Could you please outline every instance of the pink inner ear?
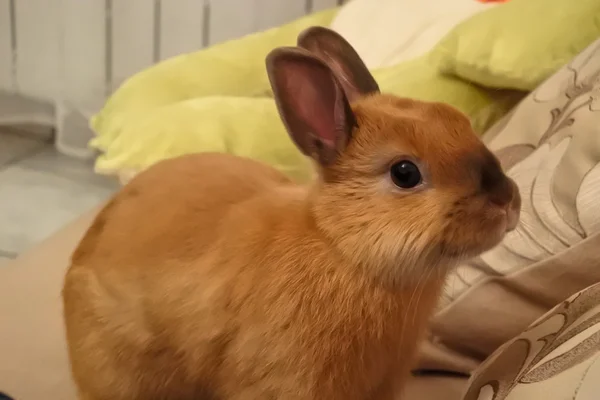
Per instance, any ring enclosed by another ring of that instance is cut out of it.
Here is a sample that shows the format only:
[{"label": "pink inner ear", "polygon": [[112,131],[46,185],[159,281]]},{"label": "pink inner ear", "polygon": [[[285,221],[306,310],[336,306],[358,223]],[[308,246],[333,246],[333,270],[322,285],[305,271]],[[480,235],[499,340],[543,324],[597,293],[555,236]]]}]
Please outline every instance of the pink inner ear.
[{"label": "pink inner ear", "polygon": [[[314,76],[314,72],[305,70],[295,74],[296,78],[290,77],[290,86],[292,95],[295,99],[295,107],[297,112],[300,117],[308,126],[314,130],[313,134],[317,136],[327,145],[334,146],[336,141],[335,118],[336,89],[333,82],[330,77],[324,77]],[[311,74],[313,79],[309,78],[308,74]]]}]

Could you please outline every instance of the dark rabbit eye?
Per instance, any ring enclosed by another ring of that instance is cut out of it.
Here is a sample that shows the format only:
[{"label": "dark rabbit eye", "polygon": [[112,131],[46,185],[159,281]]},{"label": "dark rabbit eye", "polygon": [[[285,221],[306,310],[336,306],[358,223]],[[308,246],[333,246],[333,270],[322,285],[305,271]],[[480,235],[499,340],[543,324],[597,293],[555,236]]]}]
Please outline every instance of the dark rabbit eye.
[{"label": "dark rabbit eye", "polygon": [[408,189],[413,188],[418,185],[422,182],[422,177],[418,167],[412,162],[407,160],[403,160],[392,165],[390,172],[394,184],[403,189]]}]

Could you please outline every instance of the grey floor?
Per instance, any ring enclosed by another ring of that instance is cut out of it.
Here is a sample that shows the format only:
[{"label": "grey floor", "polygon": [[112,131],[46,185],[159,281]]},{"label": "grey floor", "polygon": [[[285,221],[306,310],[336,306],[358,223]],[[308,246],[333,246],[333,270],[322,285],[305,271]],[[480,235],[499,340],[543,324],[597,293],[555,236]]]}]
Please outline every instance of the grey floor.
[{"label": "grey floor", "polygon": [[56,151],[48,138],[22,129],[0,127],[0,264],[26,250],[50,235],[73,219],[106,199],[118,189],[118,183],[114,179],[94,174],[91,161],[82,161],[61,155]]}]

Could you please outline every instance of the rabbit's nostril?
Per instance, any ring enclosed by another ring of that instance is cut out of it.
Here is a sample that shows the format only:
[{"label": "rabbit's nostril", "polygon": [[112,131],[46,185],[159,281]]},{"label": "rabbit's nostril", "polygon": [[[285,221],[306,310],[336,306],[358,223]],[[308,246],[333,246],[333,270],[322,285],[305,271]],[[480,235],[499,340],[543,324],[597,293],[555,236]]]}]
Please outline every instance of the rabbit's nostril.
[{"label": "rabbit's nostril", "polygon": [[503,207],[507,207],[513,202],[515,194],[515,190],[511,181],[507,178],[504,175],[501,180],[497,181],[493,187],[487,188],[488,197],[490,202],[498,206]]},{"label": "rabbit's nostril", "polygon": [[488,195],[490,202],[501,207],[504,207],[512,201],[513,195],[513,185],[509,178],[505,175],[496,159],[490,153],[480,165],[480,190],[484,193]]}]

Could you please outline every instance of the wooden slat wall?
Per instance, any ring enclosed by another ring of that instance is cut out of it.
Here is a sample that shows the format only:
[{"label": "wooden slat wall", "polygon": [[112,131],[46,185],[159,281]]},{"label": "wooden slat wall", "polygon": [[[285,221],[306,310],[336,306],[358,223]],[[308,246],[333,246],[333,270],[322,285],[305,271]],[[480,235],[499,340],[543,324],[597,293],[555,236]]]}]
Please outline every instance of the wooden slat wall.
[{"label": "wooden slat wall", "polygon": [[12,51],[12,36],[11,31],[12,27],[11,22],[11,0],[0,0],[0,89],[11,90],[13,89],[13,65],[14,61]]},{"label": "wooden slat wall", "polygon": [[[85,101],[102,96],[119,86],[128,77],[160,60],[282,24],[299,17],[310,11],[318,11],[338,5],[341,0],[84,0],[0,0],[0,90],[16,89],[29,96],[52,100],[60,93]],[[16,44],[16,58],[12,58],[13,44]],[[69,86],[66,91],[59,90],[61,85]],[[13,9],[14,22],[11,17],[11,5]]]},{"label": "wooden slat wall", "polygon": [[255,30],[255,22],[256,14],[260,11],[255,8],[255,0],[215,0],[209,2],[210,17],[209,20],[209,43],[214,44],[245,35]]},{"label": "wooden slat wall", "polygon": [[[259,30],[271,28],[285,23],[305,15],[307,11],[307,5],[305,1],[293,1],[271,0],[255,0],[255,6],[258,11],[255,16],[254,27],[253,25],[254,30]],[[268,13],[264,11],[268,9]]]},{"label": "wooden slat wall", "polygon": [[203,25],[208,17],[208,6],[203,1],[195,0],[170,0],[160,2],[160,20],[159,31],[157,35],[159,38],[159,55],[162,60],[181,54],[197,50],[202,48],[208,38],[205,37],[206,29]]},{"label": "wooden slat wall", "polygon": [[[310,7],[312,11],[318,11],[323,10],[334,7],[337,5],[342,3],[341,1],[337,0],[312,0],[311,2],[312,7]],[[372,0],[375,1],[377,0]]]},{"label": "wooden slat wall", "polygon": [[30,0],[24,1],[14,0],[16,24],[14,31],[16,35],[16,80],[15,85],[18,91],[35,98],[53,100],[58,96],[60,87],[59,82],[60,77],[59,68],[63,62],[60,35],[60,9],[54,1],[42,0]]},{"label": "wooden slat wall", "polygon": [[155,36],[154,32],[155,20],[155,2],[151,0],[111,0],[110,16],[111,20],[111,55],[112,59],[110,83],[114,91],[126,79],[137,72],[153,64],[155,60]]},{"label": "wooden slat wall", "polygon": [[[57,119],[77,111],[83,118],[98,110],[107,96],[133,74],[161,60],[282,24],[302,16],[308,12],[323,10],[338,5],[341,0],[0,0],[0,92],[14,92],[25,97],[49,102],[57,107]],[[57,126],[63,126],[59,120]]]},{"label": "wooden slat wall", "polygon": [[106,4],[101,1],[62,0],[62,41],[63,51],[61,85],[63,89],[61,98],[66,100],[70,103],[86,109],[101,107],[101,102],[107,93],[107,75],[109,71],[107,64],[107,35]]}]

